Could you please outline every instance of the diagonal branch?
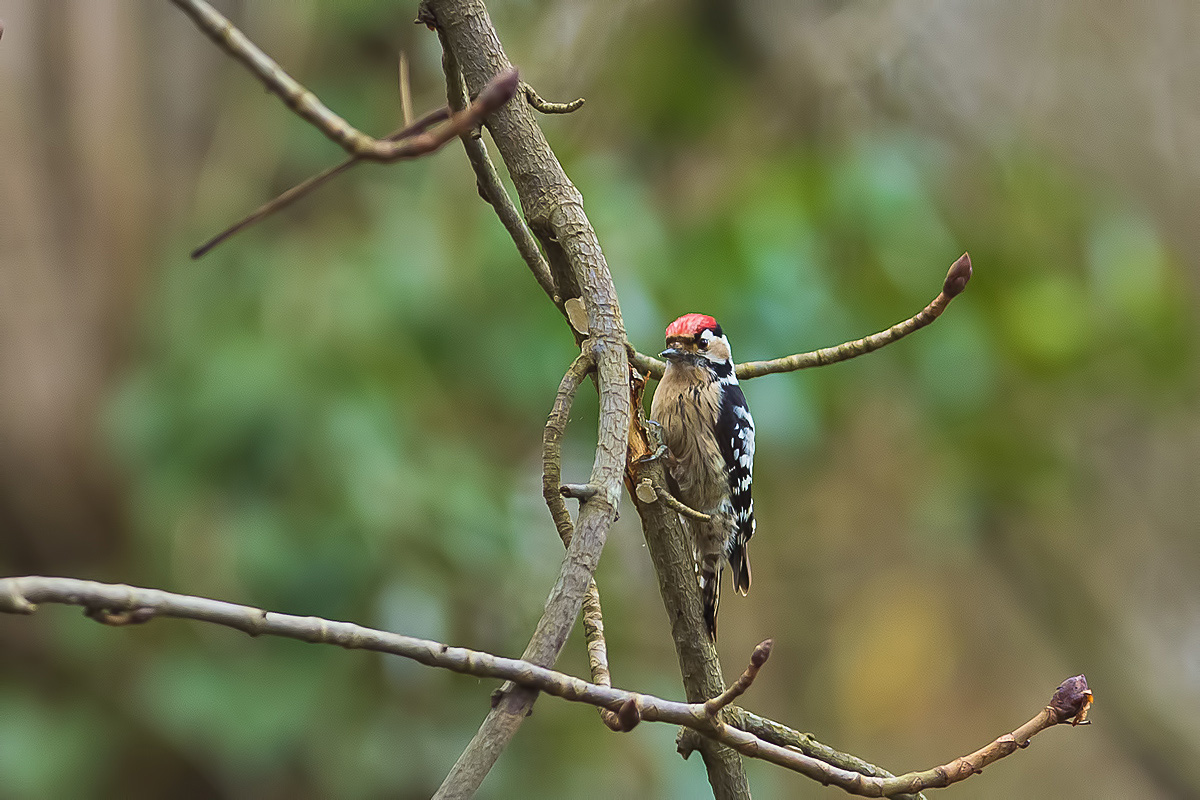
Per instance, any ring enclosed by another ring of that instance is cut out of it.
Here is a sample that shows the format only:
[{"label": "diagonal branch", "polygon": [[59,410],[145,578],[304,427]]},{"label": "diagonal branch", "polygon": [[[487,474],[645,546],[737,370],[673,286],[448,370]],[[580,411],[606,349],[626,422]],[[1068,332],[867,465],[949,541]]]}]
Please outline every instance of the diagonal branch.
[{"label": "diagonal branch", "polygon": [[673,496],[668,489],[660,485],[656,486],[649,478],[643,478],[637,485],[636,491],[638,498],[644,502],[653,502],[660,499],[669,507],[678,513],[690,518],[705,521],[711,520],[711,515],[696,510],[686,505]]},{"label": "diagonal branch", "polygon": [[478,126],[484,118],[506,104],[517,93],[520,83],[516,70],[511,68],[497,72],[486,86],[482,87],[475,102],[463,113],[452,115],[443,127],[420,133],[402,140],[376,139],[357,130],[327,107],[311,92],[289,75],[226,18],[202,0],[172,0],[215,43],[252,72],[296,114],[310,123],[349,153],[363,159],[385,162],[414,158],[436,151],[446,143]]},{"label": "diagonal branch", "polygon": [[[781,747],[796,749],[811,757],[839,768],[869,776],[887,779],[896,777],[892,773],[856,756],[839,751],[815,739],[811,734],[803,733],[775,721],[763,717],[733,705],[726,711],[726,719],[734,726]],[[903,793],[892,796],[898,800],[924,800],[924,795]]]},{"label": "diagonal branch", "polygon": [[[658,721],[684,726],[705,737],[715,739],[748,756],[762,759],[860,796],[878,797],[947,786],[980,773],[984,767],[1021,749],[1036,734],[1059,723],[1086,724],[1093,696],[1083,675],[1069,678],[1058,687],[1048,705],[1023,725],[973,753],[934,768],[886,779],[866,776],[826,764],[796,750],[780,747],[720,720],[704,702],[683,703],[591,683],[529,662],[335,621],[276,613],[241,605],[158,590],[64,578],[30,577],[0,579],[0,613],[33,614],[39,603],[59,603],[83,606],[91,617],[112,626],[143,623],[155,617],[183,618],[229,626],[256,637],[263,634],[403,656],[427,665],[479,677],[507,679],[532,690],[605,708],[623,716],[627,730],[641,720]],[[746,689],[765,658],[765,643],[759,647],[739,686]]]},{"label": "diagonal branch", "polygon": [[705,702],[705,712],[710,716],[715,718],[723,709],[727,707],[750,688],[758,673],[769,657],[773,646],[773,640],[769,639],[759,644],[752,654],[750,664],[737,681],[718,696]]},{"label": "diagonal branch", "polygon": [[[192,251],[191,258],[198,259],[226,240],[288,206],[364,160],[361,156],[353,155],[285,191],[236,223],[222,231]],[[397,141],[425,131],[431,126],[449,118],[451,113],[450,108],[444,107],[428,114],[385,137],[385,141]]]},{"label": "diagonal branch", "polygon": [[[736,365],[735,374],[741,381],[766,375],[832,364],[872,352],[900,339],[932,323],[946,308],[952,299],[964,290],[972,274],[972,266],[969,255],[964,253],[952,266],[948,272],[941,292],[930,304],[916,315],[876,334],[835,346],[765,361],[746,362]],[[640,370],[657,379],[661,378],[665,367],[664,362],[636,351],[631,357],[631,362]]]},{"label": "diagonal branch", "polygon": [[[529,229],[505,188],[480,136],[473,131],[461,138],[468,159],[476,175],[477,187],[482,198],[491,205],[538,283],[555,304],[561,308],[563,302],[557,291],[547,263]],[[450,108],[457,111],[466,107],[467,95],[458,63],[442,32],[438,32],[443,51],[442,63],[447,87],[447,99]]]}]

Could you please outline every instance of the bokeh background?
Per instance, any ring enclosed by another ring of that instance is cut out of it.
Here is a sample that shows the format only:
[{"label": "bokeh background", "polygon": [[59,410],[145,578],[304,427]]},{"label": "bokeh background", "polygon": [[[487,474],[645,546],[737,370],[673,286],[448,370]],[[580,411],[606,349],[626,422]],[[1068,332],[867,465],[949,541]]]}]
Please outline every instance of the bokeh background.
[{"label": "bokeh background", "polygon": [[[911,315],[935,295],[952,260],[969,249],[977,269],[969,289],[934,326],[863,360],[746,383],[759,430],[754,592],[723,603],[720,648],[731,680],[761,638],[777,644],[746,705],[898,772],[929,767],[977,748],[1036,713],[1062,678],[1084,671],[1098,695],[1091,728],[1047,731],[1030,748],[952,790],[955,797],[1158,798],[1200,796],[1200,429],[1197,286],[1200,263],[1200,7],[1188,0],[1149,3],[932,0],[553,2],[494,3],[493,15],[510,57],[548,99],[588,98],[578,114],[542,119],[601,236],[633,342],[654,353],[666,321],[699,310],[722,320],[741,359],[765,358],[854,339]],[[539,436],[558,379],[573,355],[570,336],[484,203],[458,145],[417,163],[360,168],[194,264],[189,249],[277,192],[340,158],[336,148],[288,112],[166,2],[0,0],[0,499],[0,574],[58,574],[140,584],[372,625],[509,655],[521,652],[556,573],[561,549],[540,498]],[[495,685],[369,654],[267,640],[182,621],[106,630],[72,610],[51,606],[34,618],[0,618],[0,796],[7,798],[359,798],[428,796],[477,726]],[[436,37],[413,22],[413,1],[260,0],[220,3],[257,42],[351,122],[379,135],[398,126],[397,52],[409,54],[418,113],[445,102]],[[483,788],[485,797],[698,797],[705,791],[703,769],[676,757],[667,725],[611,735],[590,708],[543,699]],[[677,698],[682,693],[664,616],[632,506],[612,532],[599,573],[616,684]],[[751,783],[760,798],[841,796],[794,775],[751,761]],[[590,464],[596,403],[584,393],[574,415],[564,474],[582,480]],[[583,675],[587,666],[578,631],[559,667]]]}]

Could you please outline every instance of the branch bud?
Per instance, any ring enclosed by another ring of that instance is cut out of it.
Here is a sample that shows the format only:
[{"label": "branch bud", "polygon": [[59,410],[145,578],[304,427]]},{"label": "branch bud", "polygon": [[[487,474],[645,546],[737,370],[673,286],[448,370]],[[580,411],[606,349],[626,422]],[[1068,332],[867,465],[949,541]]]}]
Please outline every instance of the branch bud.
[{"label": "branch bud", "polygon": [[767,639],[756,646],[752,654],[750,664],[756,668],[761,668],[765,663],[769,657],[773,646],[773,639]]},{"label": "branch bud", "polygon": [[1055,692],[1049,704],[1049,708],[1055,712],[1060,722],[1065,722],[1070,720],[1073,725],[1086,724],[1088,712],[1093,701],[1093,695],[1088,686],[1085,676],[1081,674],[1070,678],[1062,682]]},{"label": "branch bud", "polygon": [[968,252],[964,254],[956,260],[948,272],[944,283],[942,292],[949,298],[955,297],[964,290],[973,273],[971,261]]}]

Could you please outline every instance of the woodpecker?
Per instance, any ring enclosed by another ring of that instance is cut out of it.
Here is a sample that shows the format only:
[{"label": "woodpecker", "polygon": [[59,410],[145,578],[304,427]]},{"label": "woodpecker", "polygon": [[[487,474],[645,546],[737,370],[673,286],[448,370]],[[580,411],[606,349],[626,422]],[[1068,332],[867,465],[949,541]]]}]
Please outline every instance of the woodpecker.
[{"label": "woodpecker", "polygon": [[666,349],[660,354],[668,364],[651,402],[651,419],[660,426],[667,451],[668,480],[679,501],[712,517],[708,522],[684,516],[683,523],[692,536],[706,624],[710,638],[715,639],[723,564],[730,564],[734,588],[744,596],[752,583],[747,546],[756,529],[751,494],[754,447],[754,425],[746,400],[735,375],[730,345],[719,324],[710,316],[690,312],[676,319],[665,329]]}]

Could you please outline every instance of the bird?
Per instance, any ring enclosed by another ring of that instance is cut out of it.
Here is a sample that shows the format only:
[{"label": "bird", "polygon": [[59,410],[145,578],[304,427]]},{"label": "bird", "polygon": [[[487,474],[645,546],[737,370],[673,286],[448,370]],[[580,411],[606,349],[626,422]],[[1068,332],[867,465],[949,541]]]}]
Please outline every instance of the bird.
[{"label": "bird", "polygon": [[690,312],[673,321],[665,330],[666,349],[660,353],[667,366],[652,398],[650,419],[660,427],[665,448],[668,487],[682,503],[711,517],[705,521],[682,515],[682,521],[692,540],[706,628],[710,639],[715,642],[723,565],[730,565],[734,589],[745,596],[751,585],[751,571],[747,547],[756,527],[752,498],[752,481],[755,433],[753,420],[735,372],[729,340],[713,316]]}]

